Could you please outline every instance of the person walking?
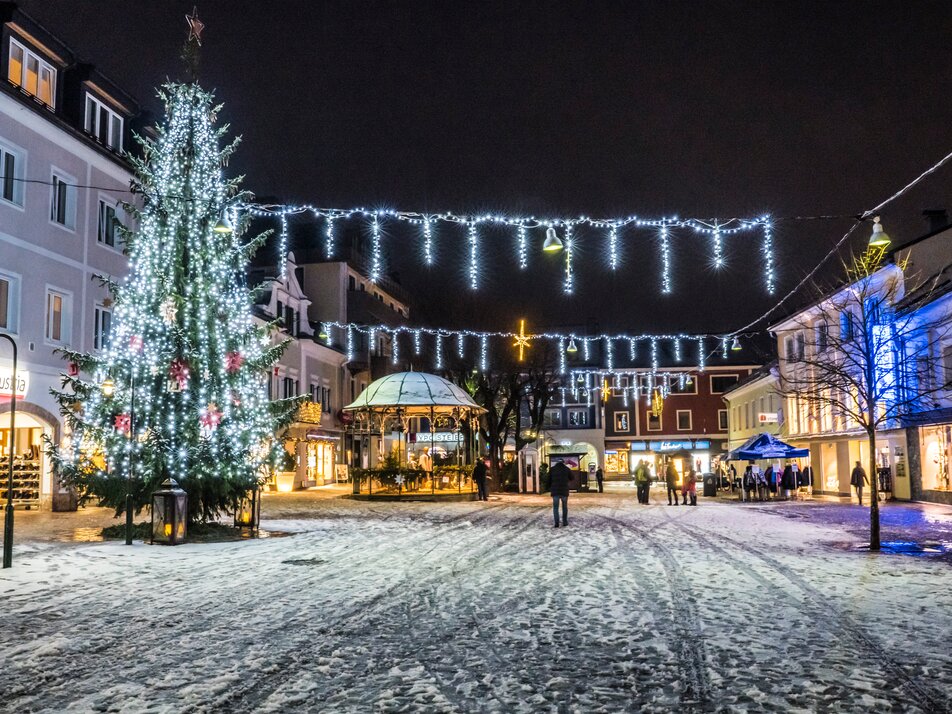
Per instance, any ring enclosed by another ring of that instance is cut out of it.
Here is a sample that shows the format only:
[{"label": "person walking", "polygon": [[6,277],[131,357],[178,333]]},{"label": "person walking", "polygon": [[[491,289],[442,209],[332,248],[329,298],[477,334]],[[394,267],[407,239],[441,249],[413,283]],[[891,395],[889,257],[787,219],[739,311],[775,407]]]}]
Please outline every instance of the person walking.
[{"label": "person walking", "polygon": [[639,462],[634,473],[637,492],[637,499],[640,504],[648,504],[649,500],[650,476],[649,471],[642,458]]},{"label": "person walking", "polygon": [[563,462],[559,461],[551,469],[549,473],[550,477],[550,492],[552,496],[553,508],[554,527],[558,528],[560,524],[559,515],[559,507],[561,503],[561,524],[563,527],[567,526],[567,505],[569,494],[569,482],[571,475],[570,469]]},{"label": "person walking", "polygon": [[697,506],[696,485],[697,477],[695,469],[691,468],[683,477],[682,486],[683,505],[689,505],[689,497],[691,506]]},{"label": "person walking", "polygon": [[851,485],[855,488],[859,503],[859,505],[863,505],[863,487],[868,484],[867,474],[863,468],[860,461],[856,461],[855,466],[851,474]]},{"label": "person walking", "polygon": [[[677,472],[672,460],[669,459],[665,471],[665,478],[667,490],[668,505],[675,505],[676,507],[679,503],[677,488]],[[673,497],[673,504],[672,503],[672,495]]]},{"label": "person walking", "polygon": [[477,488],[477,500],[488,501],[486,479],[487,481],[487,466],[484,459],[477,459],[476,463],[473,470],[473,478]]},{"label": "person walking", "polygon": [[603,493],[604,474],[602,468],[598,467],[595,473],[595,477],[597,486],[598,493]]}]

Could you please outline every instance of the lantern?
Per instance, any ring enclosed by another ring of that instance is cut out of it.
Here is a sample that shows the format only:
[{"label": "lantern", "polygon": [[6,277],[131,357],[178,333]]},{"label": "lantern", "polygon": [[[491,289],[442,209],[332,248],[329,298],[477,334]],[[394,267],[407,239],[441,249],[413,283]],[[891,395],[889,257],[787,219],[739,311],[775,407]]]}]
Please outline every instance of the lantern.
[{"label": "lantern", "polygon": [[168,478],[162,484],[162,488],[152,494],[151,542],[172,545],[178,545],[186,540],[187,495],[173,478]]},{"label": "lantern", "polygon": [[242,528],[249,528],[253,531],[258,530],[260,522],[260,491],[257,486],[240,499],[237,510],[234,515],[234,526]]}]

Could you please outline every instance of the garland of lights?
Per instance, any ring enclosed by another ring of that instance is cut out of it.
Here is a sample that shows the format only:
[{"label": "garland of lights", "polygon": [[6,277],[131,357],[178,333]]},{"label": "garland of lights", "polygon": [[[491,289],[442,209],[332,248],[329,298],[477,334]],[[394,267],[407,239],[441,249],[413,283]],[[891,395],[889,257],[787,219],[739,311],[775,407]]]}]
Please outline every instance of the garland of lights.
[{"label": "garland of lights", "polygon": [[672,229],[688,229],[710,236],[713,266],[718,269],[725,267],[724,238],[734,234],[760,229],[762,233],[760,254],[764,267],[766,292],[772,295],[775,289],[772,222],[769,216],[720,220],[665,218],[645,218],[634,216],[611,218],[573,217],[539,218],[532,216],[508,216],[496,214],[465,215],[448,212],[433,214],[385,209],[343,209],[321,208],[312,205],[256,204],[246,203],[240,207],[252,215],[262,217],[278,215],[281,219],[279,250],[286,255],[288,242],[286,216],[294,214],[312,214],[316,220],[325,220],[325,256],[328,260],[334,256],[334,220],[362,218],[368,221],[371,238],[371,281],[377,283],[382,276],[384,259],[381,241],[381,223],[386,220],[402,221],[421,226],[423,262],[427,265],[435,264],[433,228],[437,221],[466,226],[469,255],[467,276],[471,290],[478,290],[480,273],[479,226],[494,225],[515,228],[516,259],[520,270],[527,270],[530,243],[529,229],[561,229],[564,235],[558,242],[564,254],[564,275],[563,290],[567,295],[575,292],[574,254],[579,226],[607,229],[608,243],[607,249],[609,269],[615,271],[621,263],[620,247],[621,231],[625,227],[658,229],[661,258],[660,287],[662,294],[672,293],[671,268],[671,249]]}]

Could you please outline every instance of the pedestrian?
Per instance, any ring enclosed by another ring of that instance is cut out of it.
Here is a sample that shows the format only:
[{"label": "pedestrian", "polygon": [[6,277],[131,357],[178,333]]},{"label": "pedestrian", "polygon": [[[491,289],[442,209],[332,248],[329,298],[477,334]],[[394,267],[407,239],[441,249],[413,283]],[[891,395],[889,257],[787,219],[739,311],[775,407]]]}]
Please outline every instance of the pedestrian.
[{"label": "pedestrian", "polygon": [[691,467],[683,477],[682,486],[683,505],[689,505],[689,497],[691,506],[697,506],[696,484],[697,478],[696,471]]},{"label": "pedestrian", "polygon": [[[676,507],[679,503],[677,488],[677,473],[673,461],[669,459],[665,471],[665,478],[667,490],[668,505],[675,505]],[[673,497],[673,504],[672,503],[672,495]]]},{"label": "pedestrian", "polygon": [[635,471],[635,479],[637,491],[637,499],[640,504],[648,504],[649,500],[650,477],[650,473],[643,459],[639,461]]},{"label": "pedestrian", "polygon": [[732,493],[741,486],[741,484],[738,478],[736,467],[733,463],[730,463],[728,469],[729,478],[730,482],[730,488]]},{"label": "pedestrian", "polygon": [[764,472],[763,471],[764,497],[760,500],[770,500],[770,494],[775,491],[775,483],[776,476],[773,464],[770,464]]},{"label": "pedestrian", "polygon": [[603,489],[604,475],[603,471],[601,467],[598,467],[595,473],[595,477],[597,485],[597,489],[599,493],[603,493]]},{"label": "pedestrian", "polygon": [[558,528],[560,524],[559,517],[559,506],[561,503],[561,524],[563,527],[567,526],[567,505],[569,494],[569,481],[571,477],[571,470],[562,462],[560,461],[553,465],[549,472],[550,478],[550,492],[552,496],[553,504],[553,509],[554,527]]},{"label": "pedestrian", "polygon": [[753,468],[753,473],[756,483],[757,496],[759,501],[764,501],[768,499],[768,474],[760,469],[760,467],[755,465]]},{"label": "pedestrian", "polygon": [[484,459],[477,459],[476,463],[473,470],[473,478],[477,486],[477,500],[488,501],[486,484],[487,476],[487,466]]},{"label": "pedestrian", "polygon": [[863,487],[868,484],[867,474],[863,468],[860,461],[856,461],[855,466],[851,474],[850,484],[855,487],[859,503],[862,507],[863,501]]},{"label": "pedestrian", "polygon": [[781,486],[783,490],[783,496],[784,500],[790,500],[797,487],[794,466],[789,461],[784,468],[781,477]]}]

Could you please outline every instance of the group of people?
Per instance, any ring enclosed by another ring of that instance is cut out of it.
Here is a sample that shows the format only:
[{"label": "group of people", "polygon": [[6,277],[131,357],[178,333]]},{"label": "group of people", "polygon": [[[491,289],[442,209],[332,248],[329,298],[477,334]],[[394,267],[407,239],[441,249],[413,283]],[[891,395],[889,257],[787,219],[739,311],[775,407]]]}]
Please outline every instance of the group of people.
[{"label": "group of people", "polygon": [[[665,482],[667,491],[668,505],[697,505],[697,473],[692,466],[682,474],[680,488],[678,484],[678,473],[673,460],[669,459],[665,468]],[[643,459],[638,462],[633,475],[635,483],[638,503],[643,504],[649,504],[649,493],[651,481],[651,473],[648,465]],[[679,502],[679,490],[681,498]]]},{"label": "group of people", "polygon": [[741,501],[765,501],[780,497],[787,500],[792,499],[799,488],[812,486],[813,480],[812,467],[808,466],[801,470],[795,462],[788,463],[782,470],[771,464],[764,471],[751,460],[746,467],[744,474],[739,480],[736,476],[736,469],[732,463],[729,468],[731,472],[730,478],[732,491],[739,485],[741,492]]}]

